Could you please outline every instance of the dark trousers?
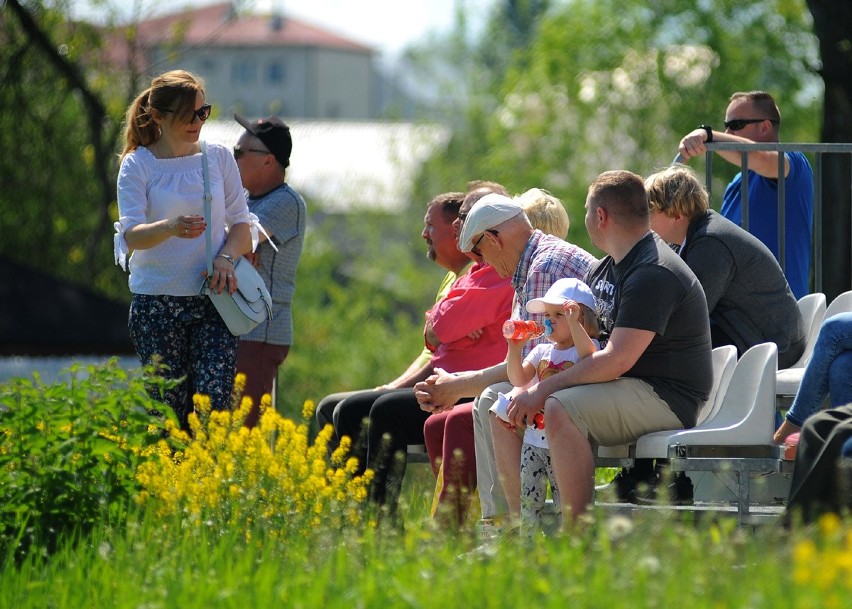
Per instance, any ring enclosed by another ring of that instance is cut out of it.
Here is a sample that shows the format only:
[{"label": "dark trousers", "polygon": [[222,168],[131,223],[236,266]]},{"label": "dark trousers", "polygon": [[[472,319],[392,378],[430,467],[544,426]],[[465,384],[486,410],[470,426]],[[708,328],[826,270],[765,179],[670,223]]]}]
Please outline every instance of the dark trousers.
[{"label": "dark trousers", "polygon": [[317,405],[316,416],[320,430],[330,423],[335,431],[329,445],[329,451],[336,449],[342,437],[347,436],[351,439],[352,443],[350,454],[359,460],[359,467],[357,474],[361,475],[366,467],[367,451],[367,439],[365,422],[369,417],[373,402],[384,394],[399,390],[359,390],[361,391],[343,392],[328,395]]},{"label": "dark trousers", "polygon": [[207,296],[181,296],[132,294],[128,324],[131,341],[142,363],[149,364],[156,360],[167,367],[161,371],[163,377],[169,379],[183,379],[175,386],[164,390],[155,383],[147,389],[153,398],[165,401],[174,411],[183,429],[189,429],[188,416],[194,409],[193,394],[209,396],[212,410],[230,410],[235,373],[238,338],[232,335]]},{"label": "dark trousers", "polygon": [[798,513],[805,523],[811,522],[823,512],[838,512],[845,507],[852,506],[851,490],[847,484],[841,483],[838,467],[844,443],[852,436],[852,404],[822,411],[808,418],[801,430],[787,510],[787,518]]},{"label": "dark trousers", "polygon": [[[424,444],[423,426],[430,414],[421,410],[412,388],[387,391],[363,391],[345,398],[334,409],[333,416],[335,431],[338,437],[349,436],[353,439],[353,454],[363,464],[359,473],[367,466],[376,472],[370,497],[379,504],[386,504],[393,510],[396,506],[405,469],[407,444]],[[364,427],[365,417],[369,423]]]},{"label": "dark trousers", "polygon": [[275,395],[271,395],[273,390],[279,367],[287,357],[290,349],[290,345],[275,345],[258,341],[240,340],[237,352],[237,372],[246,374],[246,380],[243,395],[252,398],[252,408],[245,418],[244,425],[251,428],[259,424],[260,414],[260,403],[263,395],[270,394],[274,404]]}]

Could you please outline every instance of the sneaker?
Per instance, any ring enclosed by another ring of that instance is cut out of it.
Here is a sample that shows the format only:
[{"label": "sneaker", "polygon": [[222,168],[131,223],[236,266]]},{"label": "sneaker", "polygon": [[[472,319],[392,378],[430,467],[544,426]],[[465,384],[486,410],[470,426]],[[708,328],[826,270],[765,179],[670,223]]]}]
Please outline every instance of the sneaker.
[{"label": "sneaker", "polygon": [[487,517],[479,520],[476,525],[476,535],[478,539],[486,542],[496,539],[504,531],[503,519],[499,517]]}]

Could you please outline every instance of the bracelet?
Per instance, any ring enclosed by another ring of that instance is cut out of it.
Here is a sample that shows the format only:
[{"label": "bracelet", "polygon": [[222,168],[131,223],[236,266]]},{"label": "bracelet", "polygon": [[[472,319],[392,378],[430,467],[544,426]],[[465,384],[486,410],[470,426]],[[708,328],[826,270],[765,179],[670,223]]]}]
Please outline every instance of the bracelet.
[{"label": "bracelet", "polygon": [[233,266],[235,263],[235,261],[233,257],[227,254],[222,253],[218,253],[216,257],[218,258],[220,257],[225,259],[231,263]]},{"label": "bracelet", "polygon": [[712,143],[713,141],[713,131],[711,126],[704,124],[700,125],[699,126],[700,129],[704,129],[707,135],[707,139],[704,141],[707,143]]}]

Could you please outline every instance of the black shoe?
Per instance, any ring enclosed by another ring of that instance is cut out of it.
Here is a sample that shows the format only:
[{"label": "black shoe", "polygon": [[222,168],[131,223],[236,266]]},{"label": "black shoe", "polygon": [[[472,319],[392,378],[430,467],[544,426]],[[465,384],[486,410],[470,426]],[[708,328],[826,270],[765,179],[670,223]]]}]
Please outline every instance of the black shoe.
[{"label": "black shoe", "polygon": [[644,468],[622,468],[616,475],[609,484],[596,488],[596,490],[605,492],[610,490],[614,491],[617,500],[622,503],[636,503],[639,497],[648,495],[656,485],[656,475],[652,468],[650,471],[644,471]]},{"label": "black shoe", "polygon": [[659,497],[658,488],[653,486],[652,492],[645,496],[637,496],[637,503],[645,504],[664,505],[692,505],[694,501],[694,489],[690,478],[683,472],[678,472],[668,485],[665,488],[665,497]]}]

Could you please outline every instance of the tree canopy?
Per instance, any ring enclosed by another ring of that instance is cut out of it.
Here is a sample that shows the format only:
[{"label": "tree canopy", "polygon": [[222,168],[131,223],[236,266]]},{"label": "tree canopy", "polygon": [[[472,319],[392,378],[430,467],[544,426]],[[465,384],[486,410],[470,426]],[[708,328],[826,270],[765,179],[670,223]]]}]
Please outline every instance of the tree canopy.
[{"label": "tree canopy", "polygon": [[[475,82],[491,82],[491,91],[477,90],[464,109],[466,122],[457,129],[449,150],[427,169],[458,183],[473,178],[494,179],[516,193],[532,187],[544,187],[563,199],[573,220],[581,219],[587,184],[601,171],[622,167],[644,175],[672,161],[681,137],[701,123],[720,124],[732,92],[762,89],[774,94],[784,116],[783,139],[790,141],[818,141],[822,87],[816,72],[819,60],[811,17],[802,0],[767,0],[745,3],[732,0],[633,2],[614,0],[570,0],[523,23],[532,30],[525,37],[514,36],[505,24],[503,37],[495,28],[506,21],[499,4],[487,37],[467,52],[475,54],[486,47],[490,57],[508,57],[507,62],[476,63],[444,61],[449,65],[492,70],[487,77],[477,73]],[[582,224],[575,222],[569,237],[582,245],[588,243]],[[715,175],[726,183],[734,169],[719,164]],[[510,48],[494,51],[495,40],[501,40]],[[458,74],[461,82],[474,82],[474,77]]]},{"label": "tree canopy", "polygon": [[[422,347],[422,312],[427,308],[443,272],[424,258],[420,233],[424,206],[437,192],[462,190],[470,179],[489,179],[504,183],[513,193],[540,186],[564,200],[574,223],[568,239],[590,248],[581,220],[587,185],[600,171],[622,167],[644,174],[670,162],[681,137],[700,123],[720,124],[731,92],[763,88],[776,96],[784,117],[784,141],[852,141],[849,81],[852,16],[849,3],[818,0],[657,0],[507,0],[496,3],[485,28],[472,37],[469,15],[458,9],[456,30],[445,39],[433,38],[428,48],[409,50],[406,68],[409,79],[427,81],[434,103],[429,115],[451,124],[455,132],[449,147],[425,166],[407,210],[398,216],[360,213],[339,217],[323,213],[321,202],[309,201],[309,228],[298,276],[294,307],[297,341],[282,371],[282,393],[292,409],[332,391],[374,386],[396,376]],[[127,300],[126,275],[112,263],[112,223],[117,216],[115,191],[116,155],[123,111],[140,86],[140,76],[131,69],[113,71],[100,64],[104,30],[67,20],[66,2],[5,0],[0,7],[0,177],[3,186],[0,209],[0,254]],[[721,187],[736,169],[721,163],[713,166]],[[848,201],[849,178],[837,185]],[[827,120],[821,121],[824,100]]]}]

